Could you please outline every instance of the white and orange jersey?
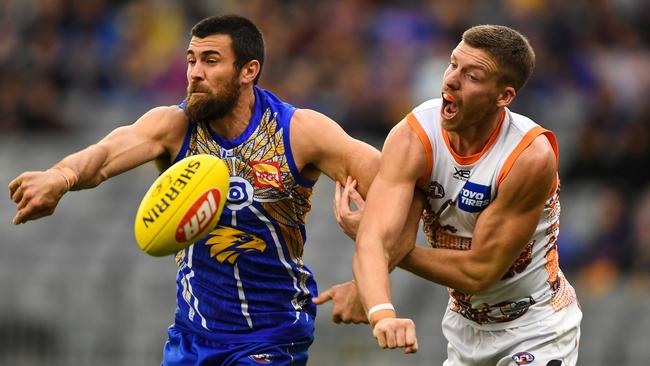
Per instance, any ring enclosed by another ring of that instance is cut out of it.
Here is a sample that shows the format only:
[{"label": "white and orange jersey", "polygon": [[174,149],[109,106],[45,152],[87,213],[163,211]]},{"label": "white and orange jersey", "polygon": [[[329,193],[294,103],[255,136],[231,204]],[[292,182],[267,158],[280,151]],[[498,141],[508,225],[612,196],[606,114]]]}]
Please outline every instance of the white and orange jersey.
[{"label": "white and orange jersey", "polygon": [[[407,121],[422,142],[428,157],[428,168],[417,184],[426,191],[428,203],[423,214],[424,231],[431,247],[470,251],[474,229],[478,216],[497,197],[500,184],[509,172],[517,158],[538,135],[545,135],[553,147],[557,158],[558,153],[556,140],[553,133],[541,127],[526,117],[505,109],[498,126],[481,152],[465,157],[457,155],[450,146],[448,135],[440,123],[441,99],[432,99],[420,105],[407,115]],[[450,297],[449,308],[460,314],[474,325],[486,329],[499,329],[527,324],[540,319],[567,306],[575,300],[575,292],[559,269],[556,243],[559,230],[560,205],[559,198],[559,179],[556,183],[545,206],[536,229],[522,253],[500,280],[487,290],[474,294],[468,294],[449,288]]]}]

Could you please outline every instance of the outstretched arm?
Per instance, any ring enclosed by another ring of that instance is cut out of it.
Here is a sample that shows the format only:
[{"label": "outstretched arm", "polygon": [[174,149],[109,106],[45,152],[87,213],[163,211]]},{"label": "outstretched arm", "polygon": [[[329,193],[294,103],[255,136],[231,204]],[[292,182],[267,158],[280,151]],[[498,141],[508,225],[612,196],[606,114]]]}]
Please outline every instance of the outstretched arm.
[{"label": "outstretched arm", "polygon": [[370,312],[370,321],[374,328],[373,333],[382,348],[404,347],[407,353],[417,351],[417,343],[414,323],[409,319],[396,319],[394,311],[384,306],[391,303],[390,286],[388,271],[390,254],[390,248],[403,239],[400,235],[407,222],[415,219],[415,224],[410,227],[413,242],[417,229],[417,220],[423,207],[419,204],[419,212],[411,211],[416,183],[422,173],[426,170],[427,159],[424,148],[416,134],[405,121],[401,121],[390,133],[383,148],[379,171],[368,192],[365,210],[357,235],[356,250],[353,260],[353,269],[362,302]]},{"label": "outstretched arm", "polygon": [[177,151],[186,128],[184,112],[176,107],[158,107],[149,111],[131,125],[117,128],[97,143],[66,157],[49,170],[22,173],[9,184],[9,195],[17,205],[17,213],[13,220],[14,225],[22,223],[52,214],[62,196],[68,191],[95,187],[108,178],[155,159],[169,158],[173,152]]}]

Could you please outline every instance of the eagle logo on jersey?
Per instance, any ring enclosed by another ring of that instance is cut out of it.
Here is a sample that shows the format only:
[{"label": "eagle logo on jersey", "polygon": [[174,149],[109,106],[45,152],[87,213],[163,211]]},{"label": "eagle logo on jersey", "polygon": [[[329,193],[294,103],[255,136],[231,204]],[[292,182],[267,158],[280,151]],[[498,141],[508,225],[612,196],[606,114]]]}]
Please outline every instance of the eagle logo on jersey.
[{"label": "eagle logo on jersey", "polygon": [[263,240],[252,234],[241,231],[230,227],[220,226],[209,234],[206,244],[210,246],[210,256],[215,257],[220,264],[222,264],[227,261],[233,265],[237,259],[241,254],[254,251],[263,252],[266,250],[266,244]]}]

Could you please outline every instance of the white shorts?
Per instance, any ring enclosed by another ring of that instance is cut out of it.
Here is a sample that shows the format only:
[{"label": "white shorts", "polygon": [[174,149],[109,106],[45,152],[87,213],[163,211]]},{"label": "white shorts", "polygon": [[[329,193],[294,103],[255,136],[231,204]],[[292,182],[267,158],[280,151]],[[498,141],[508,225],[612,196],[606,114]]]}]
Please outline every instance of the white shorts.
[{"label": "white shorts", "polygon": [[442,322],[443,333],[448,342],[448,357],[442,366],[520,366],[524,365],[543,366],[575,366],[577,361],[582,312],[576,302],[549,317],[527,325],[499,330],[481,330],[473,326],[464,318],[448,308]]}]

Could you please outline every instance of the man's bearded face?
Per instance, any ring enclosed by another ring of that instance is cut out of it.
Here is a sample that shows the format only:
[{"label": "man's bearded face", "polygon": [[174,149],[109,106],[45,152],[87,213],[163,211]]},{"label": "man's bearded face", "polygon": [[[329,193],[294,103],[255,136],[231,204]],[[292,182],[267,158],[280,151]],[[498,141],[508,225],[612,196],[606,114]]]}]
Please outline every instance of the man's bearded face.
[{"label": "man's bearded face", "polygon": [[185,112],[192,122],[206,121],[209,122],[215,120],[221,119],[233,110],[241,94],[241,85],[238,80],[236,73],[233,78],[215,92],[205,83],[198,83],[192,82],[188,85],[187,92]]}]

